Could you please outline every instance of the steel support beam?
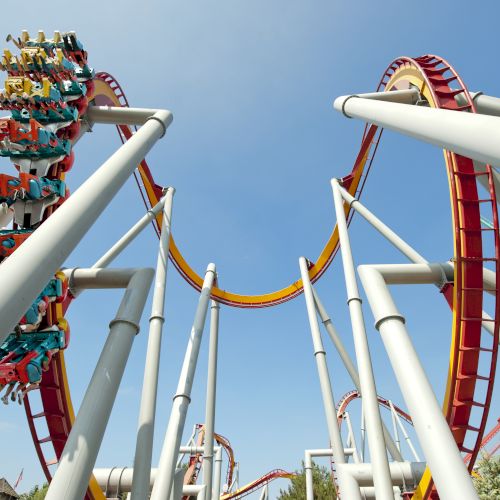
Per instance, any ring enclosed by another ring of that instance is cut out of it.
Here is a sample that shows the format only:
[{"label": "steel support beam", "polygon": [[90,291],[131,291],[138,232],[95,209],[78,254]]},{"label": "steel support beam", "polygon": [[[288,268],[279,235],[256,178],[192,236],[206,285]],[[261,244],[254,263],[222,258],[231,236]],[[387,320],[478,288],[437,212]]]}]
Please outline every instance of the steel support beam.
[{"label": "steel support beam", "polygon": [[350,118],[358,118],[366,122],[395,131],[473,159],[496,166],[500,166],[500,141],[498,141],[498,129],[500,125],[497,117],[478,114],[464,113],[448,110],[409,105],[370,99],[364,99],[352,95],[338,97],[334,103],[334,108]]},{"label": "steel support beam", "polygon": [[337,420],[337,415],[329,373],[326,358],[326,354],[321,337],[315,306],[314,298],[308,272],[306,261],[304,257],[300,257],[299,263],[309,321],[314,351],[314,355],[317,367],[328,431],[334,459],[336,463],[345,463],[343,451],[344,448]]},{"label": "steel support beam", "polygon": [[212,495],[211,500],[219,500],[220,496],[221,485],[222,465],[222,447],[219,447],[216,452],[215,455],[214,473],[213,482]]},{"label": "steel support beam", "polygon": [[[57,470],[51,482],[46,498],[50,500],[81,500],[84,496],[111,412],[135,335],[139,332],[139,323],[154,273],[152,269],[141,269],[134,272],[127,283],[127,287],[116,316],[111,322],[109,334],[95,369],[61,456]],[[108,271],[100,270],[103,275]],[[102,288],[106,285],[101,283]]]},{"label": "steel support beam", "polygon": [[[331,319],[321,301],[315,288],[311,285],[314,297],[315,305],[317,311],[326,330],[330,337],[353,383],[358,391],[362,395],[358,372],[352,360],[335,328]],[[393,459],[397,461],[404,461],[383,421],[382,422],[385,442],[388,450]],[[364,453],[364,442],[363,444],[363,455]]]},{"label": "steel support beam", "polygon": [[122,146],[93,174],[30,236],[17,251],[2,263],[0,274],[2,285],[0,289],[0,343],[7,337],[43,288],[63,264],[66,259],[129,177],[139,163],[159,138],[163,136],[173,117],[169,111],[158,111]]},{"label": "steel support beam", "polygon": [[207,385],[206,402],[204,447],[202,468],[203,476],[203,482],[206,486],[206,493],[208,500],[213,496],[212,487],[214,452],[214,433],[215,419],[216,397],[217,369],[218,346],[219,313],[220,305],[212,299],[211,304],[211,315],[208,362]]},{"label": "steel support beam", "polygon": [[405,325],[405,317],[398,311],[387,284],[433,283],[441,269],[440,264],[408,264],[398,265],[359,266],[358,271],[375,318],[375,326],[380,333],[400,388],[408,408],[423,451],[440,496],[443,500],[462,499],[478,499],[477,494],[447,422],[412,343]]},{"label": "steel support beam", "polygon": [[[163,209],[167,198],[165,194],[155,206],[148,210],[146,214],[140,219],[101,257],[98,259],[92,267],[101,268],[107,267],[143,230],[146,227],[154,220]],[[173,195],[175,192],[175,188],[167,188]]]},{"label": "steel support beam", "polygon": [[149,493],[149,479],[151,466],[159,370],[162,335],[164,321],[164,309],[167,275],[167,270],[171,229],[173,196],[176,191],[172,188],[168,188],[165,196],[166,200],[163,210],[162,225],[157,262],[151,315],[149,321],[149,330],[148,343],[145,363],[142,394],[134,461],[134,480],[131,495],[131,500],[143,500]]},{"label": "steel support beam", "polygon": [[[99,486],[103,491],[110,490],[119,493],[126,493],[132,491],[134,473],[134,469],[129,467],[114,467],[110,468],[93,468],[93,474]],[[193,455],[203,453],[203,447],[180,446],[180,453],[185,453]],[[158,472],[158,468],[152,468],[150,471],[148,488],[145,499],[149,495],[157,476]],[[218,453],[220,446],[214,447],[215,453]]]},{"label": "steel support beam", "polygon": [[[314,500],[313,479],[313,465],[312,456],[329,457],[333,455],[333,449],[312,449],[310,450],[305,450],[304,459],[304,468],[306,480],[306,500]],[[345,457],[342,461],[345,462]]]},{"label": "steel support beam", "polygon": [[215,278],[215,264],[210,264],[207,269],[196,312],[195,317],[178,383],[177,391],[175,395],[158,468],[160,472],[151,494],[151,500],[164,500],[169,498],[173,483],[177,457],[184,428],[187,412],[191,399],[191,393],[208,306],[211,291]]},{"label": "steel support beam", "polygon": [[374,473],[374,484],[378,497],[383,500],[392,499],[393,493],[381,416],[378,403],[376,387],[362,309],[362,301],[359,293],[352,254],[341,192],[337,181],[332,178],[332,185],[343,266],[348,299],[347,301],[351,319],[353,336],[359,375],[362,397],[362,403],[366,422],[368,442]]}]

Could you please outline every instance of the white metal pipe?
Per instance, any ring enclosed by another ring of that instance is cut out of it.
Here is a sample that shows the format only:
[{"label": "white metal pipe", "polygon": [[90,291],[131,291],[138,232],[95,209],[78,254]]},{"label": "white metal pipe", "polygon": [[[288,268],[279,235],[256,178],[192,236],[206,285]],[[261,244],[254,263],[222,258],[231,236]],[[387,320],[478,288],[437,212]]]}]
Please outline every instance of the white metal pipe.
[{"label": "white metal pipe", "polygon": [[94,123],[122,125],[142,125],[159,111],[158,109],[137,108],[102,106],[89,106],[86,116],[90,121]]},{"label": "white metal pipe", "polygon": [[493,336],[494,334],[494,322],[492,317],[483,310],[482,314],[483,320],[481,324],[482,326],[489,334]]},{"label": "white metal pipe", "polygon": [[366,431],[366,430],[363,405],[362,403],[361,405],[360,425],[361,441],[361,459],[364,463],[365,453]]},{"label": "white metal pipe", "polygon": [[[134,469],[129,467],[114,467],[110,468],[93,468],[93,474],[96,479],[99,486],[104,492],[106,488],[123,493],[130,492],[132,488],[134,472]],[[192,455],[203,453],[203,447],[180,446],[180,453],[188,453]],[[149,486],[148,495],[151,488],[152,488],[158,472],[158,468],[152,468],[150,471]],[[219,452],[220,446],[214,447],[215,453]]]},{"label": "white metal pipe", "polygon": [[222,465],[222,448],[220,447],[216,450],[215,456],[214,473],[213,477],[212,500],[219,500],[220,496],[221,483]]},{"label": "white metal pipe", "polygon": [[[500,99],[496,97],[485,95],[481,92],[470,92],[471,95],[476,108],[477,113],[500,117]],[[462,96],[462,93],[455,97],[458,98]],[[465,100],[461,100],[461,103],[465,104]]]},{"label": "white metal pipe", "polygon": [[[342,196],[350,205],[357,212],[371,224],[374,228],[400,251],[410,260],[415,263],[427,263],[428,261],[400,237],[354,197],[343,188],[339,187]],[[483,280],[487,293],[494,294],[496,278],[496,274],[487,268],[483,268]],[[446,279],[453,281],[454,277],[451,268],[451,264],[447,264],[447,269],[435,284],[440,287],[445,283],[442,282]],[[483,310],[483,316],[486,320],[482,322],[482,326],[486,331],[492,335],[494,334],[493,323],[489,320],[493,319]],[[397,460],[402,460],[400,456]]]},{"label": "white metal pipe", "polygon": [[[405,319],[398,310],[389,291],[384,278],[389,266],[359,266],[358,271],[375,318],[375,325],[380,333],[401,390],[410,413],[422,448],[440,496],[444,500],[460,498],[467,499],[477,499],[477,494],[445,418],[405,327]],[[424,264],[413,264],[406,267],[423,268]],[[423,274],[428,276],[430,271],[424,269]],[[416,277],[414,271],[410,277]]]},{"label": "white metal pipe", "polygon": [[158,253],[151,314],[149,321],[149,330],[148,343],[145,363],[142,393],[134,461],[134,480],[131,495],[132,500],[141,500],[147,497],[149,490],[149,478],[151,466],[155,418],[162,335],[164,320],[164,308],[166,288],[169,245],[171,230],[173,197],[176,189],[168,188],[165,197],[162,219],[162,225]]},{"label": "white metal pipe", "polygon": [[344,188],[339,185],[339,190],[342,196],[347,203],[366,220],[381,234],[411,261],[417,263],[423,263],[427,262],[425,258],[418,253],[392,230],[348,192]]},{"label": "white metal pipe", "polygon": [[208,265],[196,312],[178,383],[177,391],[174,397],[173,404],[163,446],[159,464],[160,476],[154,486],[151,496],[151,500],[163,500],[169,497],[173,483],[176,461],[184,428],[197,363],[210,295],[216,272],[214,263]]},{"label": "white metal pipe", "polygon": [[[426,466],[425,462],[390,462],[391,479],[394,485],[416,485],[420,480],[425,470]],[[341,464],[340,469],[353,477],[356,481],[359,487],[369,486],[373,486],[373,466],[369,463],[364,463],[356,464],[351,463],[347,464]],[[391,498],[394,498],[392,493]],[[456,497],[459,498],[466,498],[464,497]]]},{"label": "white metal pipe", "polygon": [[[312,457],[315,456],[327,457],[328,456],[333,456],[334,453],[332,449],[312,449],[308,450],[305,450],[304,457],[304,468],[306,480],[306,500],[314,500],[313,481],[313,466]],[[344,457],[343,463],[345,463],[345,459]]]},{"label": "white metal pipe", "polygon": [[367,93],[355,94],[358,98],[369,99],[388,102],[394,102],[404,104],[413,104],[417,103],[420,97],[420,92],[416,89],[405,89],[401,90],[397,90],[384,92],[375,92]]},{"label": "white metal pipe", "polygon": [[[122,493],[130,492],[132,487],[134,470],[132,468],[122,467],[115,467],[111,468],[93,468],[93,474],[100,488],[105,492],[108,490],[114,491]],[[157,475],[157,469],[155,468],[150,471],[148,490],[149,492],[152,488]]]},{"label": "white metal pipe", "polygon": [[405,440],[412,453],[414,458],[417,462],[421,462],[419,455],[414,447],[412,442],[397,413],[392,402],[390,400],[389,403],[391,408],[391,412],[395,421],[401,430],[403,434]]},{"label": "white metal pipe", "polygon": [[182,494],[188,496],[196,496],[198,500],[200,500],[204,499],[206,487],[205,485],[190,485],[184,484],[182,490]]},{"label": "white metal pipe", "polygon": [[300,257],[299,264],[303,286],[314,351],[314,355],[317,367],[327,425],[331,445],[335,463],[345,463],[343,451],[344,448],[337,420],[337,415],[329,373],[326,358],[326,353],[322,342],[311,284],[309,278],[306,260],[304,257]]},{"label": "white metal pipe", "polygon": [[1,286],[0,291],[0,343],[6,338],[42,289],[60,267],[131,174],[136,167],[159,138],[163,136],[172,119],[170,111],[159,111],[140,128],[137,133],[116,152],[69,197],[23,244],[17,251],[2,263],[0,273]]},{"label": "white metal pipe", "polygon": [[111,321],[109,334],[96,366],[79,411],[66,442],[57,470],[51,482],[46,498],[50,500],[66,499],[71,500],[79,500],[84,497],[87,487],[109,418],[135,335],[139,332],[139,323],[153,276],[153,269],[143,269],[137,271],[130,280],[115,318]]},{"label": "white metal pipe", "polygon": [[488,289],[490,294],[495,294],[496,284],[496,273],[487,268],[483,267],[483,282],[484,286]]},{"label": "white metal pipe", "polygon": [[[321,301],[315,288],[311,285],[314,297],[316,309],[326,330],[330,337],[340,357],[357,390],[362,395],[358,372],[352,360],[335,328],[331,319]],[[383,421],[382,422],[385,442],[388,450],[394,460],[398,461],[402,461],[403,459]],[[363,446],[363,455],[364,453],[364,444]]]},{"label": "white metal pipe", "polygon": [[312,286],[316,309],[326,330],[340,357],[344,365],[356,388],[360,390],[359,376],[356,368],[351,358],[338,334],[328,313],[323,305],[315,288]]},{"label": "white metal pipe", "polygon": [[[375,490],[374,487],[360,487],[361,497],[362,495],[362,500],[376,500]],[[393,499],[398,500],[402,500],[401,491],[399,487],[393,487],[394,495]]]},{"label": "white metal pipe", "polygon": [[[349,500],[363,500],[360,489],[359,485],[353,475],[347,467],[354,464],[340,464],[337,468],[337,473],[339,492],[342,498]],[[384,497],[387,498],[392,498],[390,497]],[[392,485],[391,488],[392,491]]]},{"label": "white metal pipe", "polygon": [[498,118],[481,114],[461,113],[455,111],[402,104],[369,99],[361,99],[354,96],[340,96],[334,102],[334,108],[348,117],[358,118],[366,122],[398,132],[476,160],[496,166],[500,166],[500,145],[497,132],[499,125]]},{"label": "white metal pipe", "polygon": [[208,364],[206,402],[205,423],[205,435],[203,461],[202,465],[203,481],[206,486],[207,495],[212,496],[212,484],[214,451],[214,433],[215,419],[216,397],[217,369],[218,345],[219,313],[220,305],[212,299],[211,304],[211,313]]},{"label": "white metal pipe", "polygon": [[350,446],[352,447],[353,451],[352,456],[355,463],[360,463],[359,454],[358,456],[357,446],[355,438],[349,413],[347,412],[348,411],[344,412],[344,418],[346,422],[348,430],[348,433],[350,441]]},{"label": "white metal pipe", "polygon": [[126,288],[130,280],[141,268],[117,268],[109,269],[87,268],[67,268],[62,271],[68,279],[70,288],[89,289],[95,289]]},{"label": "white metal pipe", "polygon": [[[493,184],[495,192],[497,196],[497,203],[499,202],[500,190],[500,175],[497,170],[494,166],[491,170]],[[482,175],[478,175],[477,180],[483,187],[488,193],[490,190],[489,180],[488,176]],[[485,172],[487,167],[484,163],[474,160],[473,164],[475,172]]]},{"label": "white metal pipe", "polygon": [[[164,195],[157,204],[153,207],[126,232],[103,256],[98,259],[92,267],[103,268],[108,266],[142,231],[151,221],[155,219],[158,214],[162,211],[167,197]],[[174,188],[166,188],[169,190],[173,190],[172,193],[176,192]]]},{"label": "white metal pipe", "polygon": [[259,500],[269,500],[268,485],[269,484],[265,484],[262,490],[261,494],[259,498]]},{"label": "white metal pipe", "polygon": [[393,496],[392,486],[384,436],[371,360],[362,309],[362,301],[358,289],[343,203],[338,182],[333,178],[331,182],[333,191],[343,266],[348,299],[348,305],[351,319],[354,342],[364,408],[370,453],[374,469],[374,485],[380,499],[388,499]]},{"label": "white metal pipe", "polygon": [[391,406],[391,417],[395,439],[396,444],[399,450],[401,450],[398,428],[396,420],[396,413],[392,411],[392,402],[389,401],[389,402]]},{"label": "white metal pipe", "polygon": [[239,462],[236,462],[234,471],[234,475],[232,483],[229,486],[229,491],[235,491],[239,489],[239,469],[240,465]]},{"label": "white metal pipe", "polygon": [[[196,446],[195,440],[194,439],[196,435],[197,431],[197,425],[194,425],[193,428],[191,435],[187,442],[187,446]],[[180,468],[185,455],[186,454],[182,452],[183,447],[184,448],[186,447],[181,446],[176,466],[176,469]]]}]

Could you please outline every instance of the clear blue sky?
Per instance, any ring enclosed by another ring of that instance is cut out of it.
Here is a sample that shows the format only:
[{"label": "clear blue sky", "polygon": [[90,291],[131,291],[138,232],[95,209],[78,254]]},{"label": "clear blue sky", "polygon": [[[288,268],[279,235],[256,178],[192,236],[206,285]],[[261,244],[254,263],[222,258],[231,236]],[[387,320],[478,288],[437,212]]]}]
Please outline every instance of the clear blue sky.
[{"label": "clear blue sky", "polygon": [[[471,89],[500,96],[495,36],[500,9],[498,2],[482,2],[471,9],[468,1],[421,2],[417,4],[325,1],[142,1],[100,2],[89,0],[79,5],[54,0],[46,9],[39,4],[2,18],[0,35],[17,34],[22,30],[76,30],[88,51],[90,64],[117,77],[133,106],[169,108],[175,116],[167,135],[147,157],[158,184],[176,186],[173,223],[176,241],[188,261],[200,274],[211,260],[217,264],[221,286],[239,293],[264,293],[281,287],[298,278],[298,256],[316,259],[335,221],[329,179],[349,173],[359,146],[362,124],[345,119],[331,108],[337,95],[375,90],[383,70],[396,56],[435,53],[451,61]],[[274,468],[298,469],[305,449],[327,447],[328,439],[303,296],[270,310],[221,309],[219,380],[216,430],[230,439],[241,467],[242,485]],[[362,200],[430,260],[445,260],[453,256],[447,182],[440,150],[386,131]],[[443,392],[448,360],[451,316],[446,304],[433,287],[397,289],[398,304],[408,317],[409,329],[439,398]],[[74,405],[79,406],[121,295],[115,292],[87,292],[72,307],[68,315],[73,335],[67,356]],[[154,455],[157,461],[198,296],[170,267]],[[98,460],[97,466],[132,465],[148,323],[143,320],[143,331],[136,339]],[[145,211],[134,183],[129,181],[68,261],[67,266],[89,266]],[[0,408],[0,431],[4,451],[0,475],[13,482],[24,466],[22,492],[43,479],[22,409],[18,405]],[[99,126],[76,146],[76,164],[66,180],[72,191],[120,145],[114,127]],[[317,287],[349,349],[353,351],[340,263],[336,260]],[[360,219],[352,223],[352,243],[357,263],[405,262]],[[370,312],[365,311],[379,393],[404,406]],[[155,266],[157,239],[150,229],[115,264],[121,266]],[[207,346],[204,338],[186,429],[186,437],[195,423],[203,421]],[[353,387],[325,337],[336,400]],[[489,422],[494,422],[500,410],[497,395]],[[271,486],[273,498],[286,480]],[[4,159],[2,172],[14,170]]]}]

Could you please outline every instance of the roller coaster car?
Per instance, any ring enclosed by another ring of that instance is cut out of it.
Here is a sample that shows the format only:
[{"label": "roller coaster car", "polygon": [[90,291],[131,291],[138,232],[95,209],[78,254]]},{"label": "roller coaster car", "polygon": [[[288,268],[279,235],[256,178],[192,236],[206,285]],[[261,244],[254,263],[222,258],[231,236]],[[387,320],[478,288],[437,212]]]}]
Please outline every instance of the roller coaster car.
[{"label": "roller coaster car", "polygon": [[40,123],[52,123],[72,121],[78,120],[79,114],[77,109],[73,106],[69,106],[64,102],[58,104],[52,103],[29,110],[26,107],[19,111],[14,109],[12,111],[12,117],[17,120],[22,121],[27,121],[32,117]]},{"label": "roller coaster car", "polygon": [[54,140],[53,133],[44,129],[42,125],[33,119],[30,119],[28,124],[18,122],[12,119],[0,119],[0,140],[7,138],[11,141],[22,145],[37,144],[35,143],[46,145],[50,144],[51,140]]},{"label": "roller coaster car", "polygon": [[64,97],[68,98],[72,98],[76,96],[83,96],[87,94],[87,88],[84,83],[80,83],[76,80],[61,80],[58,85],[59,90]]},{"label": "roller coaster car", "polygon": [[87,65],[87,52],[83,48],[83,44],[76,38],[76,34],[72,32],[62,34],[64,48],[69,58],[75,62],[77,66],[75,69],[75,73],[78,78],[85,79],[94,78],[94,70]]},{"label": "roller coaster car", "polygon": [[63,156],[47,158],[16,158],[12,159],[17,170],[24,173],[29,173],[38,177],[58,178],[62,172],[68,172],[72,167],[74,160],[74,152],[73,150],[69,156]]},{"label": "roller coaster car", "polygon": [[25,230],[0,230],[0,263],[6,258],[12,254],[30,235],[33,231],[30,229]]},{"label": "roller coaster car", "polygon": [[0,156],[20,157],[24,158],[29,157],[51,157],[65,155],[69,155],[71,149],[71,145],[68,141],[61,139],[53,132],[44,129],[42,125],[32,118],[29,121],[29,126],[12,119],[6,119],[0,120]]},{"label": "roller coaster car", "polygon": [[26,47],[21,49],[21,56],[13,56],[9,50],[5,49],[2,60],[1,69],[21,74],[32,72],[36,72],[43,73],[47,75],[56,76],[60,72],[70,72],[74,71],[74,64],[65,58],[61,50],[56,51],[53,57],[49,56],[45,48],[41,47]]},{"label": "roller coaster car", "polygon": [[40,381],[44,367],[41,365],[45,362],[50,361],[54,353],[65,347],[65,331],[61,329],[22,334],[16,337],[16,334],[11,334],[0,347],[0,384],[4,385],[9,382],[36,383]]},{"label": "roller coaster car", "polygon": [[[49,51],[54,49],[54,47],[58,47],[62,46],[62,36],[59,31],[55,31],[53,39],[47,39],[45,33],[41,30],[37,33],[37,38],[31,38],[28,31],[23,30],[20,37],[19,42],[22,47],[42,47]],[[12,36],[9,37],[12,39]]]},{"label": "roller coaster car", "polygon": [[36,101],[31,97],[26,94],[19,96],[13,93],[7,96],[5,91],[0,90],[0,109],[11,110],[13,120],[21,122],[27,122],[32,118],[39,122],[44,124],[53,123],[69,122],[78,120],[79,114],[78,101],[81,99],[87,99],[83,96],[78,96],[77,101],[73,102],[69,105],[63,100],[56,102],[49,101],[45,102]]},{"label": "roller coaster car", "polygon": [[14,222],[21,228],[25,229],[32,228],[34,229],[40,225],[43,220],[45,214],[45,210],[50,206],[55,205],[61,201],[61,196],[54,194],[38,200],[30,200],[24,199],[22,203],[18,202],[12,205],[14,212]]},{"label": "roller coaster car", "polygon": [[[53,353],[66,347],[69,339],[69,327],[67,321],[61,317],[57,319],[57,325],[38,331],[32,331],[28,333],[14,333],[9,336],[0,347],[0,384],[4,384],[12,381],[29,382],[33,383],[38,381],[41,375],[44,358],[50,359]],[[36,316],[39,324],[39,306],[42,301],[47,307],[49,303],[62,303],[67,297],[68,290],[67,279],[62,272],[58,272],[55,277],[49,281],[20,322],[21,325],[30,325],[29,321],[33,321],[32,316]],[[45,315],[46,311],[40,315]]]},{"label": "roller coaster car", "polygon": [[5,94],[9,97],[13,96],[22,97],[26,96],[33,99],[36,102],[40,102],[61,101],[62,97],[58,89],[50,81],[48,77],[43,77],[40,82],[32,80],[26,77],[14,76],[9,76],[5,83]]},{"label": "roller coaster car", "polygon": [[24,173],[20,173],[18,178],[4,174],[0,174],[0,201],[6,201],[8,205],[12,204],[19,199],[39,200],[54,195],[61,197],[65,196],[66,189],[64,181],[58,180],[54,180],[43,178],[39,178],[33,175]]},{"label": "roller coaster car", "polygon": [[93,69],[89,68],[87,64],[87,52],[84,50],[83,45],[77,38],[75,32],[61,33],[55,30],[53,39],[47,39],[43,31],[39,31],[37,38],[32,39],[27,31],[23,31],[20,40],[16,45],[23,47],[37,47],[45,49],[45,51],[51,54],[55,53],[59,50],[64,51],[66,57],[75,62],[77,67],[74,68],[75,73],[78,78],[85,79],[93,78],[94,74]]}]

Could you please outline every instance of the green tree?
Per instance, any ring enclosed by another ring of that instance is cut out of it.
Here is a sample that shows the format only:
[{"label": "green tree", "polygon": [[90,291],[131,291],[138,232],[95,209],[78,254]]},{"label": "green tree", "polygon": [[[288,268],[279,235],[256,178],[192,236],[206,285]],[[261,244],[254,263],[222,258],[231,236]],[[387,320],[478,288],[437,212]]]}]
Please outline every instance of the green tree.
[{"label": "green tree", "polygon": [[500,500],[500,456],[496,456],[490,458],[484,457],[478,462],[476,471],[478,476],[473,479],[477,491],[481,500]]},{"label": "green tree", "polygon": [[45,498],[48,488],[48,484],[46,483],[40,487],[37,485],[35,486],[27,493],[20,495],[20,500],[42,500]]},{"label": "green tree", "polygon": [[[331,472],[325,467],[321,467],[313,462],[313,478],[314,500],[331,500],[336,498],[335,488],[332,479]],[[291,479],[291,483],[286,491],[280,490],[278,500],[306,500],[306,488],[305,471],[303,467],[301,471],[296,471],[296,476]]]}]

